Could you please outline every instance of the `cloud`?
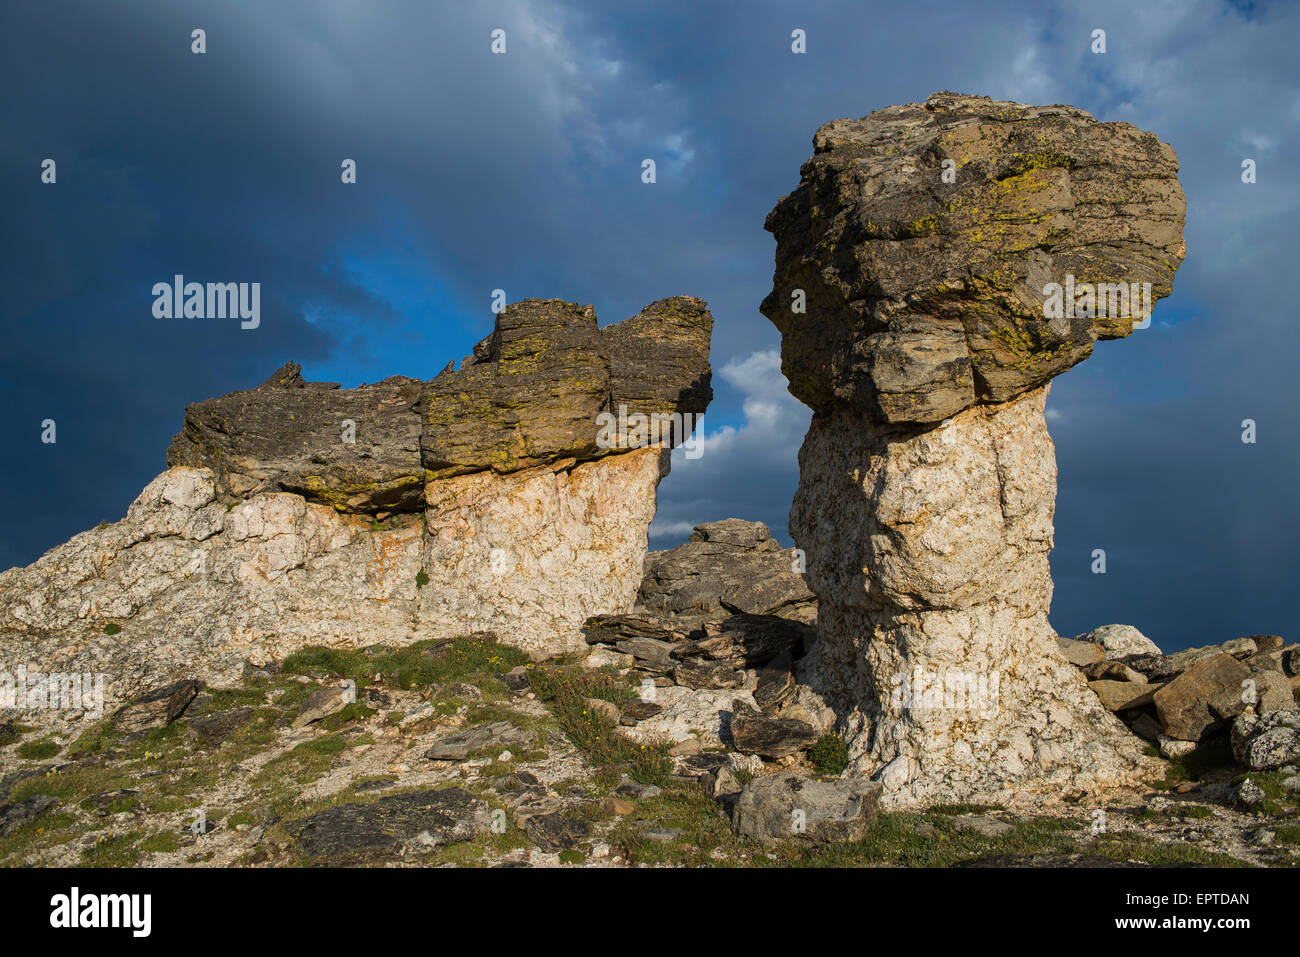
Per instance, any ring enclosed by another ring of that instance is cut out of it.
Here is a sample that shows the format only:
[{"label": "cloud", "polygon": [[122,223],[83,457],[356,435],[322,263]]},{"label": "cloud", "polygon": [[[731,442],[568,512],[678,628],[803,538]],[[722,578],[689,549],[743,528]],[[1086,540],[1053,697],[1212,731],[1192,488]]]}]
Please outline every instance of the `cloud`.
[{"label": "cloud", "polygon": [[709,414],[704,415],[700,456],[689,460],[682,448],[673,451],[671,475],[660,486],[658,514],[650,530],[655,547],[666,547],[685,537],[696,523],[731,517],[765,521],[776,537],[789,541],[786,526],[789,508],[798,479],[797,453],[812,413],[789,393],[785,377],[780,373],[780,352],[771,348],[728,360],[718,370],[715,388],[740,394],[742,417],[738,424],[709,429]]}]

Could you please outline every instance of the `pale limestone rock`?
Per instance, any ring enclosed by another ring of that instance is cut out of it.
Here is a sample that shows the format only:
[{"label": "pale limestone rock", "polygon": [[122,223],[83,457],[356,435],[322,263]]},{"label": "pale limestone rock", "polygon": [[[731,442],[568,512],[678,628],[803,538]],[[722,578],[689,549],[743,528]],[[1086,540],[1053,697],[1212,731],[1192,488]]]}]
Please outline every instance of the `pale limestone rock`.
[{"label": "pale limestone rock", "polygon": [[655,446],[561,468],[543,467],[505,475],[483,472],[432,482],[426,489],[428,533],[424,543],[424,568],[431,581],[421,589],[419,617],[429,631],[440,636],[461,633],[466,629],[496,631],[502,639],[538,657],[588,649],[579,627],[596,613],[629,611],[639,588],[658,482],[668,472],[668,451]]},{"label": "pale limestone rock", "polygon": [[1104,649],[1106,658],[1118,658],[1132,654],[1161,654],[1161,649],[1134,626],[1122,624],[1111,624],[1099,627],[1085,634],[1077,636],[1075,640],[1099,645]]},{"label": "pale limestone rock", "polygon": [[807,554],[807,575],[821,603],[817,682],[842,719],[856,770],[877,776],[886,786],[883,803],[893,806],[977,800],[992,803],[1139,784],[1153,769],[1138,740],[1104,709],[1080,672],[1064,659],[1047,617],[1052,588],[1049,569],[1056,473],[1054,449],[1043,418],[1046,387],[1004,405],[969,408],[929,431],[908,435],[884,432],[850,410],[816,415],[800,454],[801,479],[791,516],[791,533]]},{"label": "pale limestone rock", "polygon": [[664,708],[659,714],[639,722],[635,726],[619,729],[632,740],[644,743],[665,738],[674,742],[697,740],[704,747],[719,747],[723,745],[723,725],[729,718],[735,701],[740,700],[757,710],[757,706],[749,692],[730,689],[716,690],[694,689],[677,686],[657,688],[654,702]]},{"label": "pale limestone rock", "polygon": [[[654,445],[567,468],[544,467],[504,476],[484,472],[432,484],[426,515],[402,516],[395,527],[375,529],[368,517],[347,515],[287,492],[259,493],[228,508],[214,501],[213,474],[205,468],[177,467],[158,476],[140,494],[122,521],[83,532],[26,567],[0,572],[0,671],[95,672],[105,675],[107,705],[112,706],[142,691],[185,676],[220,685],[239,681],[244,662],[280,659],[304,646],[359,647],[378,643],[401,644],[486,630],[538,657],[586,648],[579,626],[594,613],[629,611],[638,588],[658,482],[668,467],[668,451]],[[492,548],[502,548],[505,560],[494,563]]]}]

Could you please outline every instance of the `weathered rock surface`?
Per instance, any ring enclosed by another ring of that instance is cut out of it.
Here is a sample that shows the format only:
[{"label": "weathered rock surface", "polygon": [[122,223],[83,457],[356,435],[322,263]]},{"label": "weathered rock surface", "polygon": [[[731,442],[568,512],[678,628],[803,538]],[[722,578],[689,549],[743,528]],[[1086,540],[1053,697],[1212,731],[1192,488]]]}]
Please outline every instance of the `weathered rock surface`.
[{"label": "weathered rock surface", "polygon": [[442,845],[471,840],[491,826],[489,806],[458,787],[390,796],[369,804],[344,804],[329,808],[287,826],[300,853],[314,862],[332,865],[359,865],[428,851]]},{"label": "weathered rock surface", "polygon": [[1300,760],[1300,710],[1291,709],[1268,712],[1259,715],[1244,713],[1233,722],[1231,740],[1234,757],[1243,765],[1253,770],[1270,770]]},{"label": "weathered rock surface", "polygon": [[[818,601],[817,679],[840,716],[855,768],[883,781],[885,805],[978,800],[994,803],[1136,785],[1155,769],[1135,738],[1112,716],[1062,655],[1047,619],[1056,467],[1043,413],[1049,379],[1090,355],[1095,339],[1127,336],[1143,316],[1088,310],[1055,316],[1050,283],[1151,283],[1151,302],[1167,294],[1182,255],[1183,199],[1172,149],[1127,124],[1104,124],[1071,107],[1033,107],[941,92],[925,101],[823,126],[799,185],[767,218],[777,243],[774,289],[762,309],[783,334],[783,368],[793,393],[816,413],[800,454],[801,477],[789,523]],[[945,159],[953,160],[955,183],[942,180]]]},{"label": "weathered rock surface", "polygon": [[[884,108],[860,120],[838,119],[818,129],[797,190],[782,199],[766,221],[778,242],[774,288],[761,310],[783,333],[783,369],[794,395],[820,413],[845,406],[881,425],[935,424],[979,402],[1002,403],[1034,390],[1092,353],[1095,340],[1128,336],[1135,319],[1093,314],[1044,320],[1044,285],[1072,276],[1083,283],[1151,283],[1150,302],[1168,295],[1183,254],[1184,201],[1175,153],[1155,136],[1125,123],[1100,123],[1084,111],[1065,106],[1031,106],[945,92],[920,103]],[[806,295],[806,314],[794,311],[796,289]],[[942,181],[945,159],[953,162],[955,182]]]},{"label": "weathered rock surface", "polygon": [[712,396],[708,355],[712,318],[703,301],[682,296],[654,302],[633,319],[600,329],[593,308],[555,300],[528,299],[508,305],[498,316],[493,333],[476,345],[459,370],[449,367],[429,383],[399,375],[355,390],[303,380],[300,367],[290,362],[259,387],[192,404],[168,454],[168,465],[210,468],[222,497],[242,497],[259,492],[286,491],[350,512],[417,511],[425,506],[424,485],[439,478],[483,471],[512,472],[571,459],[588,462],[610,451],[598,445],[597,415],[626,407],[627,415],[702,414]]},{"label": "weathered rock surface", "polygon": [[733,827],[740,834],[762,841],[772,841],[795,838],[821,843],[859,839],[876,816],[881,789],[879,784],[858,780],[821,781],[805,776],[780,773],[756,778],[743,787],[733,812]]},{"label": "weathered rock surface", "polygon": [[1198,662],[1155,692],[1154,702],[1166,734],[1179,740],[1198,741],[1214,730],[1221,727],[1245,709],[1244,684],[1251,676],[1250,670],[1228,654],[1221,654]]},{"label": "weathered rock surface", "polygon": [[200,689],[200,684],[193,680],[183,680],[147,693],[119,709],[111,719],[112,729],[125,734],[139,734],[169,725],[179,717],[193,700]]},{"label": "weathered rock surface", "polygon": [[644,577],[636,602],[648,614],[670,618],[687,631],[735,613],[773,615],[811,623],[816,613],[816,601],[802,574],[799,559],[793,549],[782,549],[763,523],[732,518],[696,525],[688,542],[668,550],[647,555]]},{"label": "weathered rock surface", "polygon": [[425,752],[425,757],[431,760],[464,760],[470,753],[482,749],[524,748],[536,744],[536,733],[513,725],[506,721],[499,721],[458,732],[438,740]]},{"label": "weathered rock surface", "polygon": [[1078,637],[1074,640],[1100,645],[1104,649],[1105,658],[1118,658],[1135,654],[1159,654],[1161,649],[1134,626],[1120,624],[1111,624],[1102,626]]}]

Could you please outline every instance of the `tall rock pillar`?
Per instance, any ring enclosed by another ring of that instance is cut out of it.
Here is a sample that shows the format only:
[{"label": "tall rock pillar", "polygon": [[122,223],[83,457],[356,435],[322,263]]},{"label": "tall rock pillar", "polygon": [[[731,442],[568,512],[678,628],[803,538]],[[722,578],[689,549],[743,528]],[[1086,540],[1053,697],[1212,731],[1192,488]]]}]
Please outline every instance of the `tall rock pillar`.
[{"label": "tall rock pillar", "polygon": [[793,393],[816,412],[800,454],[801,478],[789,524],[820,602],[819,678],[841,715],[856,770],[884,781],[886,803],[895,806],[1093,792],[1136,784],[1151,770],[1137,739],[1112,716],[1061,656],[1048,620],[1056,467],[1043,410],[1051,378],[1090,355],[1096,340],[1124,337],[1146,326],[1153,301],[1169,294],[1181,258],[1184,205],[1174,152],[1151,134],[1064,106],[1037,107],[941,92],[928,100],[822,126],[798,188],[779,202],[766,223],[777,239],[775,286],[762,311],[783,333],[783,368]]}]

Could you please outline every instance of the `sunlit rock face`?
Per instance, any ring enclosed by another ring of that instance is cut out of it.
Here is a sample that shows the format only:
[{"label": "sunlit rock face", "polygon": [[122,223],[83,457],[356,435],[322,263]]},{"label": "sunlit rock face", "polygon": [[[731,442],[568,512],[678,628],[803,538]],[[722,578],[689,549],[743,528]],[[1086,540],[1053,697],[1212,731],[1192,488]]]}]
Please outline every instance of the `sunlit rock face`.
[{"label": "sunlit rock face", "polygon": [[800,454],[801,477],[789,523],[819,602],[818,679],[838,712],[858,771],[883,781],[887,806],[975,800],[1004,803],[1136,785],[1150,770],[1139,741],[1114,718],[1061,656],[1048,617],[1052,588],[1048,563],[1056,485],[1054,450],[1043,416],[1049,379],[1090,355],[1096,339],[1121,338],[1142,327],[1152,302],[1168,293],[1181,258],[1184,207],[1173,150],[1128,124],[1104,124],[1069,106],[1033,107],[941,92],[927,100],[825,125],[797,188],[767,218],[777,242],[774,288],[762,309],[783,334],[783,366],[792,392],[816,412]]}]

